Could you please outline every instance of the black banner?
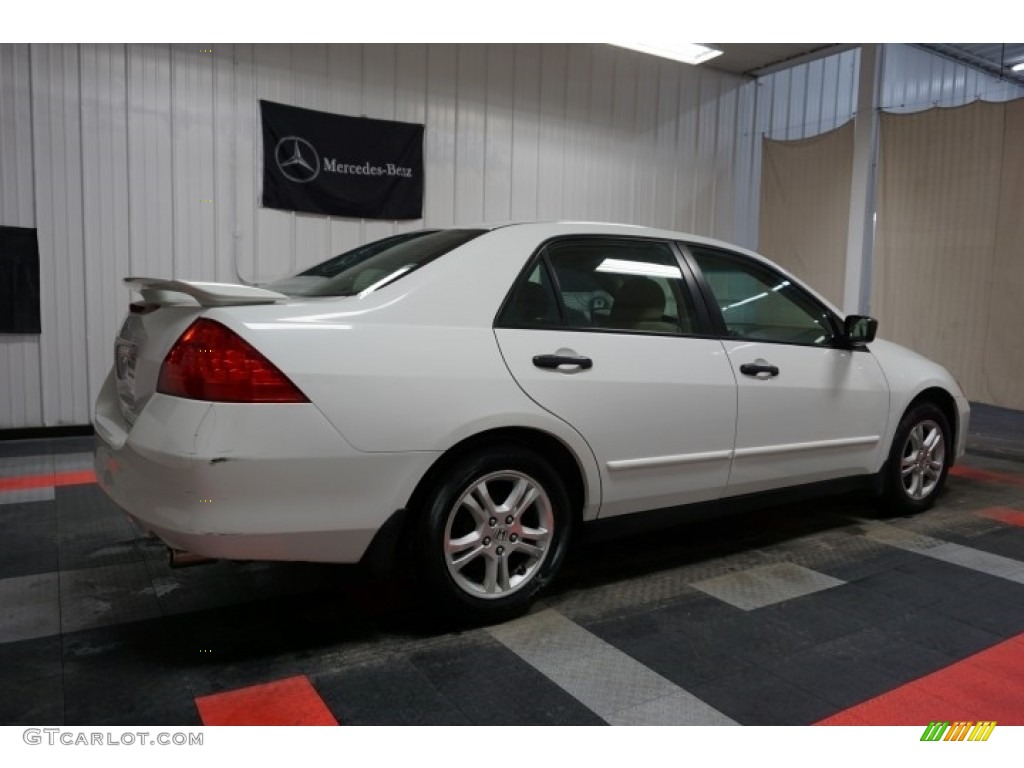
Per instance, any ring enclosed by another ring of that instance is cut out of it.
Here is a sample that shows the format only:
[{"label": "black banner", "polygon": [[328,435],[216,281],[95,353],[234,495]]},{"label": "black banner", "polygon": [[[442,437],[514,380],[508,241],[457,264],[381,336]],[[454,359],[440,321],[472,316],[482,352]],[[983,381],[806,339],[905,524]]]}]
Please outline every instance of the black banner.
[{"label": "black banner", "polygon": [[40,313],[40,287],[38,242],[36,229],[0,226],[0,333],[37,334],[41,332]]},{"label": "black banner", "polygon": [[379,219],[416,219],[422,216],[423,188],[423,125],[337,115],[260,100],[264,163],[262,201],[264,207],[317,213],[327,215]]}]

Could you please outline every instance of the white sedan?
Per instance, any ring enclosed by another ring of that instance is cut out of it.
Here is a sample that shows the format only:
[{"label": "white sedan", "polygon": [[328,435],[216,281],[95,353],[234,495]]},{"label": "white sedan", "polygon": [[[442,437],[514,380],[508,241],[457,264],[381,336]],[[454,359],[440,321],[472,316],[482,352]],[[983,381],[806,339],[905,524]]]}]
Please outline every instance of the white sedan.
[{"label": "white sedan", "polygon": [[560,568],[570,537],[584,529],[677,521],[802,494],[867,487],[895,512],[922,511],[937,499],[951,463],[963,453],[970,408],[957,383],[941,366],[895,344],[874,339],[877,322],[864,316],[846,317],[796,278],[754,253],[708,239],[674,232],[611,224],[537,223],[405,233],[366,245],[264,288],[129,277],[140,294],[115,341],[115,363],[95,404],[96,470],[103,489],[136,521],[176,550],[207,558],[402,563],[446,609],[473,619],[498,620],[524,609]]}]

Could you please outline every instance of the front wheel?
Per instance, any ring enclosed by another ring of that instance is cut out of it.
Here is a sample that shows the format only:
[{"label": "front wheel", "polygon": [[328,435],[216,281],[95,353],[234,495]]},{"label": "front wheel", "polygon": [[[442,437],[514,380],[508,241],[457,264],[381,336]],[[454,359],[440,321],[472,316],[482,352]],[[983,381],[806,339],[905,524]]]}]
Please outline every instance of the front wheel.
[{"label": "front wheel", "polygon": [[896,431],[886,467],[886,480],[883,500],[887,511],[898,514],[919,512],[930,508],[935,502],[945,482],[952,456],[951,433],[947,418],[939,408],[931,403],[922,403],[914,406],[904,414]]},{"label": "front wheel", "polygon": [[414,545],[426,585],[447,613],[464,620],[491,622],[506,620],[524,611],[557,571],[564,557],[572,516],[564,483],[541,456],[526,448],[512,445],[485,449],[483,453],[456,461],[429,493],[416,525]]}]

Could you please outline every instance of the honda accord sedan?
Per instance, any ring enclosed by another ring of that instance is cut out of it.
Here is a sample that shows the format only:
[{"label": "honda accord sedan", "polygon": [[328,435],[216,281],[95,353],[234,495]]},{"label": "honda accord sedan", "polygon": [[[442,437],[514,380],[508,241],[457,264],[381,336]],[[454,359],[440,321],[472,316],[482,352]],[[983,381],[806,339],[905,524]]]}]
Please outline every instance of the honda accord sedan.
[{"label": "honda accord sedan", "polygon": [[288,278],[262,287],[128,277],[138,294],[114,344],[114,364],[95,405],[96,472],[104,491],[140,525],[176,550],[196,557],[403,565],[445,610],[467,619],[497,621],[521,612],[556,575],[572,538],[589,529],[617,532],[636,524],[673,522],[802,494],[868,488],[895,514],[925,510],[941,491],[950,466],[964,451],[969,407],[955,380],[940,366],[907,349],[875,338],[875,319],[843,315],[815,291],[759,255],[718,241],[675,232],[612,224],[531,223],[407,232],[356,248]]}]

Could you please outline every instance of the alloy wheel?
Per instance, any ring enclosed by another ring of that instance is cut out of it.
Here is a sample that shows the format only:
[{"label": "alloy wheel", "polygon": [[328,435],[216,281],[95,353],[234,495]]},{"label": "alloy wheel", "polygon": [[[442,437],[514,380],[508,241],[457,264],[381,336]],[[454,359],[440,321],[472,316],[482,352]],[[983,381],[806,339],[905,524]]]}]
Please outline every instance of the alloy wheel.
[{"label": "alloy wheel", "polygon": [[910,499],[921,500],[930,496],[938,487],[945,464],[945,441],[941,427],[937,422],[929,419],[920,422],[911,429],[904,444],[901,454],[900,473],[903,490]]},{"label": "alloy wheel", "polygon": [[525,587],[538,573],[548,555],[553,537],[554,516],[551,501],[543,486],[533,478],[522,472],[507,470],[488,474],[475,480],[448,512],[444,533],[445,560],[449,574],[460,589],[473,596],[486,599],[503,598]]}]

